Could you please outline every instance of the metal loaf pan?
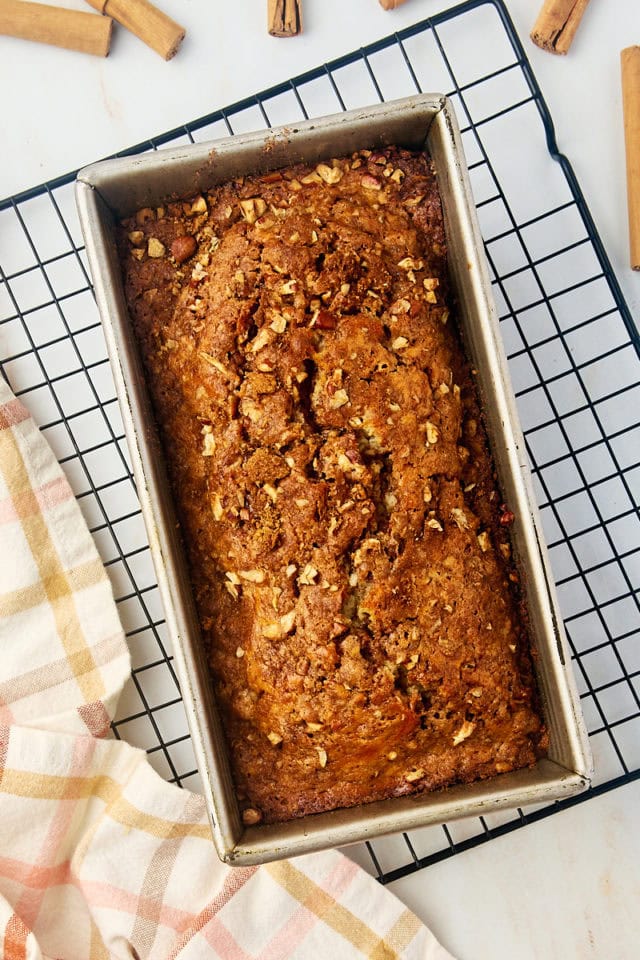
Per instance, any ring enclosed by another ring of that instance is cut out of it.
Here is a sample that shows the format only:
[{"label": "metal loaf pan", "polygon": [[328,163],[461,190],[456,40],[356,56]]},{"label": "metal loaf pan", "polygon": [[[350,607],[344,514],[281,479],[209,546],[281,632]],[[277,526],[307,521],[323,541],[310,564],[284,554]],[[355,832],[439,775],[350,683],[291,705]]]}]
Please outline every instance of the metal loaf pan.
[{"label": "metal loaf pan", "polygon": [[[570,668],[570,662],[530,482],[524,446],[500,336],[457,123],[449,101],[440,95],[421,95],[288,127],[95,164],[79,173],[76,196],[87,252],[121,406],[135,477],[173,644],[184,703],[210,815],[214,840],[220,858],[231,864],[254,864],[491,811],[565,797],[587,787],[593,767]],[[223,733],[214,702],[183,550],[176,534],[176,520],[151,408],[125,302],[114,240],[115,221],[143,206],[160,204],[168,198],[191,195],[235,176],[264,171],[302,160],[312,162],[393,143],[416,149],[426,148],[435,162],[444,210],[452,281],[457,301],[457,315],[468,353],[475,368],[502,492],[516,518],[513,528],[514,552],[525,591],[543,710],[552,740],[548,756],[531,769],[498,775],[490,780],[411,797],[396,798],[274,825],[242,826],[235,798]]]}]

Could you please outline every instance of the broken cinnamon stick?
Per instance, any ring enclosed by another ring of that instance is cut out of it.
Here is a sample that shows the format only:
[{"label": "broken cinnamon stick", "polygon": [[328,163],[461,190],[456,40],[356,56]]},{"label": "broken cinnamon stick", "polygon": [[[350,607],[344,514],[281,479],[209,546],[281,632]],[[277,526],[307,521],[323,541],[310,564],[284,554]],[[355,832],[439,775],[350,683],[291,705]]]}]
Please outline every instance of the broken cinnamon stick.
[{"label": "broken cinnamon stick", "polygon": [[535,44],[550,52],[563,55],[568,52],[582,17],[590,0],[545,0],[531,33],[531,38]]},{"label": "broken cinnamon stick", "polygon": [[633,270],[640,270],[640,46],[631,46],[621,51],[622,89],[626,155],[627,190],[629,229],[630,263]]},{"label": "broken cinnamon stick", "polygon": [[35,41],[97,56],[106,57],[109,53],[113,21],[107,17],[100,17],[93,14],[22,0],[3,0],[0,4],[0,34]]},{"label": "broken cinnamon stick", "polygon": [[302,32],[302,5],[301,0],[268,0],[268,31],[270,35],[277,37],[288,37],[296,35]]},{"label": "broken cinnamon stick", "polygon": [[407,0],[379,0],[380,5],[386,10],[394,9],[399,6],[403,4]]},{"label": "broken cinnamon stick", "polygon": [[101,13],[106,14],[116,20],[154,50],[166,60],[171,59],[176,53],[185,35],[186,30],[147,0],[87,0],[90,6]]}]

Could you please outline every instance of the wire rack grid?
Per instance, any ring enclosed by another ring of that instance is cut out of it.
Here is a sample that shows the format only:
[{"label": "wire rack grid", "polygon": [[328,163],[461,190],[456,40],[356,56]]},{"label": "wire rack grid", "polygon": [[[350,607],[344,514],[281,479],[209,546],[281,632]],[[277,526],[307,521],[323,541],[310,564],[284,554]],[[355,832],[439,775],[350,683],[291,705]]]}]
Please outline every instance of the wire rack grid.
[{"label": "wire rack grid", "polygon": [[[502,0],[469,0],[452,9],[262,93],[130,149],[127,154],[291,122],[427,90],[448,93],[459,118],[515,392],[596,766],[595,787],[570,801],[431,827],[348,849],[350,854],[384,883],[640,777],[640,614],[637,591],[640,578],[640,429],[633,414],[640,406],[639,338],[568,161],[557,152],[551,119]],[[113,725],[114,735],[145,749],[157,772],[170,781],[198,791],[199,784],[144,527],[138,504],[104,342],[96,310],[73,199],[73,173],[0,202],[0,356],[3,375],[32,412],[68,476],[109,573],[132,654],[133,670]]]}]

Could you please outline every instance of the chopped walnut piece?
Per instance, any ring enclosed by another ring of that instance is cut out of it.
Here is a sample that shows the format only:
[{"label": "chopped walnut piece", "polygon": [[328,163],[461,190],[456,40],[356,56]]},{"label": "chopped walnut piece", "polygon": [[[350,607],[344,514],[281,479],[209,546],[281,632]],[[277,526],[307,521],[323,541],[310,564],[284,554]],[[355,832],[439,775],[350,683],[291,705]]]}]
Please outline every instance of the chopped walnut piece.
[{"label": "chopped walnut piece", "polygon": [[240,646],[239,645],[236,649],[235,654],[236,658],[241,659],[244,657],[245,653],[244,649]]},{"label": "chopped walnut piece", "polygon": [[280,621],[281,626],[285,634],[290,633],[293,629],[295,622],[296,613],[295,608],[285,615],[281,616]]},{"label": "chopped walnut piece", "polygon": [[234,600],[238,600],[240,594],[237,586],[229,581],[225,581],[224,585],[229,594],[231,595]]},{"label": "chopped walnut piece", "polygon": [[203,196],[198,196],[191,204],[190,212],[193,214],[204,213],[205,215],[208,211],[207,203]]},{"label": "chopped walnut piece", "polygon": [[277,733],[271,730],[267,735],[268,740],[275,746],[280,744],[283,740],[282,736]]},{"label": "chopped walnut piece", "polygon": [[147,207],[139,210],[136,214],[136,224],[143,225],[148,222],[152,221],[156,219],[156,215],[153,209]]},{"label": "chopped walnut piece", "polygon": [[336,184],[342,179],[343,173],[339,166],[333,167],[323,163],[321,163],[316,166],[316,171],[324,182],[328,184]]},{"label": "chopped walnut piece", "polygon": [[408,313],[411,309],[411,305],[409,301],[405,298],[401,298],[393,303],[390,309],[390,313],[395,316],[400,315],[404,313]]},{"label": "chopped walnut piece", "polygon": [[490,548],[490,539],[489,535],[487,531],[483,531],[482,533],[478,534],[477,539],[479,545],[482,552],[487,552]]},{"label": "chopped walnut piece", "polygon": [[387,760],[392,761],[396,759],[398,755],[396,751],[390,751],[387,755]]},{"label": "chopped walnut piece", "polygon": [[419,780],[424,777],[424,771],[421,767],[408,772],[405,776],[405,780],[409,782],[415,782]]},{"label": "chopped walnut piece", "polygon": [[255,354],[272,341],[273,335],[268,327],[262,327],[250,345],[250,351]]},{"label": "chopped walnut piece", "polygon": [[301,585],[313,585],[318,574],[318,570],[311,564],[307,564],[298,578],[298,583]]},{"label": "chopped walnut piece", "polygon": [[212,457],[216,448],[216,441],[210,430],[204,433],[203,439],[202,456],[205,457]]},{"label": "chopped walnut piece", "polygon": [[265,577],[264,571],[257,569],[252,569],[248,570],[243,570],[239,571],[239,576],[243,579],[258,584],[264,583]]},{"label": "chopped walnut piece", "polygon": [[451,515],[456,525],[460,529],[469,529],[469,522],[467,516],[462,509],[458,508],[452,508]]},{"label": "chopped walnut piece", "polygon": [[349,397],[347,393],[344,389],[338,389],[331,398],[329,406],[333,409],[337,409],[349,403]]},{"label": "chopped walnut piece", "polygon": [[287,321],[286,317],[282,315],[277,315],[272,321],[269,326],[275,332],[279,334],[283,333],[286,329],[287,325]]},{"label": "chopped walnut piece", "polygon": [[245,808],[242,812],[241,816],[243,824],[247,826],[251,826],[259,824],[262,820],[262,813],[258,810],[254,808]]},{"label": "chopped walnut piece", "polygon": [[195,264],[192,271],[191,276],[191,280],[198,282],[202,280],[208,276],[207,272],[205,271],[203,263],[198,260]]},{"label": "chopped walnut piece", "polygon": [[230,371],[216,358],[200,350],[199,355],[204,361],[226,377],[230,377]]},{"label": "chopped walnut piece", "polygon": [[163,243],[155,237],[150,237],[147,246],[147,251],[150,258],[160,258],[164,256],[166,252],[166,249]]},{"label": "chopped walnut piece", "polygon": [[404,336],[399,336],[393,340],[392,345],[392,350],[398,350],[403,349],[408,346],[409,341]]},{"label": "chopped walnut piece", "polygon": [[137,231],[132,231],[128,234],[128,238],[133,245],[137,246],[143,244],[145,236],[143,230],[135,230]]},{"label": "chopped walnut piece", "polygon": [[326,750],[320,748],[316,748],[318,755],[319,760],[319,764],[321,768],[325,768],[327,764],[327,759],[328,759]]},{"label": "chopped walnut piece", "polygon": [[277,489],[270,484],[265,483],[262,488],[272,502],[275,502],[278,498],[279,494]]},{"label": "chopped walnut piece", "polygon": [[476,724],[465,720],[460,728],[453,738],[453,745],[456,746],[470,736],[474,731]]},{"label": "chopped walnut piece", "polygon": [[439,433],[438,428],[430,421],[426,421],[426,431],[427,439],[428,443],[432,445],[437,443],[439,437]]},{"label": "chopped walnut piece", "polygon": [[413,270],[419,270],[423,269],[424,265],[423,260],[417,260],[411,257],[406,257],[399,261],[397,265],[402,269],[406,271]]},{"label": "chopped walnut piece", "polygon": [[261,198],[247,198],[239,201],[242,216],[250,225],[254,224],[258,218],[266,211],[267,207],[266,202]]}]

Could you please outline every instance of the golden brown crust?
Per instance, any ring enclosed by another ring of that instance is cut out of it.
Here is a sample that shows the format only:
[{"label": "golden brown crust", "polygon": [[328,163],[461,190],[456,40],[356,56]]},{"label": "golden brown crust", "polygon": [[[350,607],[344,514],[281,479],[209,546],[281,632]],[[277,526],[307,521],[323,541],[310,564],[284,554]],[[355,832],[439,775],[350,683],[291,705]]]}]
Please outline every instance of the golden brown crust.
[{"label": "golden brown crust", "polygon": [[534,763],[547,738],[537,714],[527,640],[518,607],[507,529],[510,516],[500,504],[473,380],[449,316],[444,228],[435,178],[425,156],[391,149],[239,180],[159,211],[142,211],[122,225],[120,245],[128,301],[142,350],[187,544],[196,599],[227,734],[239,800],[249,819],[271,821],[485,777]]}]

